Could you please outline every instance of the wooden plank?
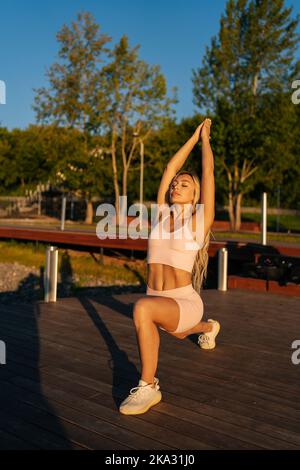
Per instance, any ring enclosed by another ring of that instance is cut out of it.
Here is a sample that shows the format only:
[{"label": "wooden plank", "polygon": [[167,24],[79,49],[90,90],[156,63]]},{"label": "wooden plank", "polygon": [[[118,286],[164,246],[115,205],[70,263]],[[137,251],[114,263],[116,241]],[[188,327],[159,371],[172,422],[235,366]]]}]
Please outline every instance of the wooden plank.
[{"label": "wooden plank", "polygon": [[[293,390],[292,387],[296,388],[295,387],[295,383],[296,385],[297,381],[292,382],[292,386],[288,388],[287,389],[285,385],[283,388],[283,394],[279,393],[280,391],[275,390],[275,388],[276,382],[272,381],[272,377],[268,382],[268,386],[269,388],[265,391],[268,392],[272,392],[272,383],[274,384],[273,387],[273,396],[274,394],[273,401],[277,395],[279,397],[281,401],[284,400],[284,394],[288,392],[288,395],[295,405],[296,403],[297,405],[297,395],[295,395],[295,390],[293,394]],[[213,371],[214,375],[218,375],[220,380],[226,373],[227,376],[227,372],[225,370],[222,375],[222,371],[218,369]],[[235,371],[235,373],[231,380],[233,382],[236,380],[240,381],[241,380],[243,376],[239,375],[238,376]],[[107,362],[106,356],[107,358],[109,357],[105,351],[101,352],[101,354],[99,350],[100,355],[103,357],[103,363],[104,365],[106,360]],[[52,356],[53,360],[59,362],[61,358],[60,354]],[[66,349],[66,356],[72,358],[73,356],[72,352],[68,352]],[[21,354],[26,357],[26,353],[21,348],[20,353]],[[184,362],[183,367],[186,369],[188,365],[188,362]],[[265,386],[266,380],[264,376],[261,380]],[[97,358],[96,360],[98,364],[99,362],[98,358],[99,354],[96,355],[96,356]],[[296,368],[292,365],[294,371],[296,372]],[[91,362],[91,357],[89,357],[88,361]],[[255,381],[256,382],[257,381],[257,377],[256,376]],[[169,363],[169,359],[168,358],[167,363]],[[277,371],[280,373],[281,375],[281,371]],[[33,355],[33,359],[34,361],[34,357]],[[85,361],[84,359],[83,364]],[[81,362],[78,363],[82,363],[82,360]]]},{"label": "wooden plank", "polygon": [[[55,406],[59,413],[67,419],[70,412],[65,405],[67,403],[71,406],[72,420],[76,420],[78,425],[83,426],[92,431],[111,438],[122,443],[128,442],[132,448],[139,449],[147,449],[176,448],[176,444],[185,443],[190,444],[192,449],[194,445],[201,445],[201,443],[192,438],[188,439],[180,434],[170,431],[170,437],[158,426],[147,426],[147,431],[141,426],[137,427],[137,422],[134,423],[134,418],[129,420],[125,417],[108,409],[104,406],[94,404],[89,401],[82,398],[78,399],[77,395],[64,392],[61,388],[59,389],[44,385],[43,390],[44,395],[48,400],[55,401]],[[12,380],[14,384],[20,386],[27,390],[39,392],[38,385],[31,380],[17,377]],[[95,414],[96,408],[100,408],[100,414]],[[76,407],[73,406],[76,402]],[[195,448],[202,448],[201,446]]]},{"label": "wooden plank", "polygon": [[[198,409],[195,406],[196,403],[194,401],[193,406],[192,410],[193,409]],[[201,423],[203,423],[203,416],[200,416],[202,417],[197,419],[200,419]],[[212,431],[215,428],[216,424],[214,423],[213,422],[213,427]],[[246,436],[248,436],[249,431],[247,431]],[[176,398],[176,401],[178,401],[178,395]],[[240,431],[239,429],[238,435],[240,436]],[[234,436],[236,435],[236,431],[234,431]],[[279,448],[280,448],[282,444],[280,442]],[[250,432],[250,439],[252,435]],[[170,420],[167,421],[169,425],[169,422]],[[260,442],[260,439],[257,441]],[[272,442],[273,443],[273,447],[274,447],[274,443]],[[265,441],[267,440],[265,437]],[[178,413],[178,411],[175,412]],[[166,422],[166,420],[163,421]],[[147,416],[149,416],[148,414]],[[184,408],[183,409],[184,411]],[[223,426],[223,423],[222,424]]]},{"label": "wooden plank", "polygon": [[[275,358],[270,358],[270,361],[275,363],[276,362],[277,365],[276,366],[278,370],[278,360],[280,363],[280,358],[278,357],[277,356],[275,360],[273,359]],[[247,355],[251,352],[246,350],[245,353],[246,354],[245,358],[247,359]],[[131,349],[135,351],[136,350],[136,346],[131,346]],[[71,351],[67,353],[70,355],[72,355],[73,354],[71,349]],[[95,351],[98,355],[98,348],[96,348]],[[287,367],[286,366],[283,361],[283,368]],[[294,371],[296,372],[296,368],[293,366],[292,366]],[[233,352],[232,355],[233,356],[237,353],[235,352]],[[221,356],[221,360],[223,360],[226,358],[222,358]],[[231,350],[232,349],[229,349],[229,355]],[[240,351],[239,353],[241,357],[242,358]],[[283,372],[281,371],[279,370],[279,372]],[[213,352],[216,353],[216,352],[217,351]],[[127,344],[126,347],[127,349]],[[46,345],[46,342],[45,343]],[[227,356],[228,358],[228,355]]]},{"label": "wooden plank", "polygon": [[[57,352],[57,346],[51,344],[45,341],[48,345],[47,350],[39,359],[41,365],[53,362],[61,363],[64,357],[68,357],[72,361],[75,357],[76,363],[84,363],[88,362],[92,364],[104,367],[111,355],[104,350],[98,350],[96,354],[77,351],[75,356],[73,348],[60,346],[60,352]],[[224,364],[225,358],[220,357],[222,364],[217,363],[217,370],[215,364],[216,360],[212,363],[212,367],[205,366],[204,373],[219,374],[219,379],[226,376],[228,381],[234,382],[236,375],[240,381],[243,371],[247,373],[247,377],[256,381],[260,378],[262,383],[269,387],[268,391],[272,390],[272,384],[274,393],[277,388],[277,382],[273,379],[274,375],[272,369],[267,377],[265,370],[258,375],[257,370],[251,370],[245,369],[242,365],[239,369],[235,367],[233,376],[228,377],[228,371],[233,361],[229,362],[228,367]],[[164,354],[163,362],[160,363],[171,367],[177,363],[181,365],[185,370],[193,372],[195,365],[190,366],[191,360],[173,356],[170,354]],[[27,364],[30,360],[33,365],[36,363],[36,354],[32,350],[24,349],[21,343],[15,343],[15,339],[10,339],[11,345],[16,344],[20,347],[12,353],[10,357],[12,361],[18,354],[26,358]],[[284,395],[288,392],[290,398],[295,400],[298,396],[295,386],[299,381],[296,368],[292,364],[293,371],[295,371],[295,380],[290,387],[285,386],[280,397],[281,401],[285,399]],[[278,376],[286,372],[284,363],[281,371],[277,364],[276,372]],[[137,359],[137,347],[132,347],[133,352]],[[262,361],[262,366],[269,370],[270,366]],[[197,354],[206,354],[198,349]],[[233,352],[232,355],[233,359],[236,354]],[[245,359],[249,358],[246,353]]]},{"label": "wooden plank", "polygon": [[[73,334],[76,334],[77,328],[84,328],[84,333],[87,334],[92,332],[96,338],[96,330],[94,331],[88,324],[86,320],[86,316],[81,314],[81,319],[79,315],[75,316],[75,312],[71,313],[63,310],[63,306],[60,301],[60,313],[64,312],[63,316],[54,314],[47,317],[43,316],[43,322],[47,322],[49,317],[49,325],[57,325],[57,327],[63,327],[64,325],[73,331]],[[125,327],[129,331],[133,331],[133,326],[132,319],[127,320],[127,317],[111,315],[107,316],[105,308],[100,305],[96,314],[98,316],[97,323],[104,326],[101,316],[108,326],[114,326],[114,330],[121,333]],[[258,327],[265,325],[265,313],[258,305],[255,312],[255,316],[247,314],[247,322],[243,321],[243,319],[235,319],[233,327],[238,320],[238,331],[243,327],[242,333],[247,329],[247,334],[257,337],[256,325]],[[276,326],[273,322],[268,324],[268,334],[265,339],[266,344],[270,339],[270,343],[279,338],[282,338],[282,336],[287,329],[282,332],[278,329],[279,326],[284,328],[287,321],[293,321],[295,315],[290,315],[287,308],[285,312],[286,318],[281,315],[276,317]],[[228,322],[226,316],[222,316],[222,322]],[[273,313],[276,313],[271,305]],[[273,333],[277,333],[274,337]],[[41,321],[38,322],[41,326]],[[251,328],[253,324],[253,331]]]},{"label": "wooden plank", "polygon": [[[64,448],[61,444],[58,448],[82,449],[86,450],[91,449],[108,449],[112,450],[119,449],[130,450],[131,447],[125,446],[120,443],[89,431],[75,424],[71,421],[59,417],[62,426],[59,428],[57,425],[58,416],[54,413],[50,413],[49,408],[44,397],[29,392],[12,384],[4,382],[1,388],[0,395],[1,399],[4,403],[8,402],[7,395],[13,402],[13,406],[10,410],[10,414],[21,416],[27,422],[47,431],[51,432],[51,444],[57,440],[57,435],[63,438]],[[49,449],[49,443],[43,447]],[[65,444],[66,438],[65,433],[67,433],[68,438]],[[34,440],[35,436],[31,438]]]},{"label": "wooden plank", "polygon": [[14,435],[0,430],[0,450],[28,450],[29,448],[34,450],[39,449],[32,444],[30,444],[30,446],[22,439],[20,439]]},{"label": "wooden plank", "polygon": [[[55,450],[64,449],[71,449],[70,444],[68,440],[61,439],[57,436],[47,431],[28,422],[24,421],[24,413],[20,413],[16,417],[13,412],[13,406],[7,412],[2,409],[0,410],[1,430],[14,434],[21,440],[27,443],[29,449],[34,449],[37,447],[40,449],[51,449]],[[1,387],[4,385],[1,382]]]},{"label": "wooden plank", "polygon": [[[98,249],[101,247],[140,251],[146,252],[148,247],[148,238],[143,238],[133,239],[129,237],[125,238],[108,238],[102,239],[98,238],[96,232],[68,230],[63,231],[50,228],[45,229],[41,228],[30,228],[0,225],[0,238],[5,239],[13,239],[38,241],[60,245],[63,247],[85,247],[88,249]],[[216,256],[218,250],[223,247],[227,248],[231,259],[248,260],[255,259],[256,254],[261,254],[276,253],[288,256],[300,256],[300,248],[297,244],[292,244],[273,242],[273,245],[261,245],[260,243],[236,241],[235,240],[215,241],[211,240],[209,247],[209,256],[212,257]]]},{"label": "wooden plank", "polygon": [[[284,410],[283,415],[286,423],[289,420],[288,415],[286,412],[286,410]],[[199,393],[196,386],[194,396],[198,397],[197,398],[198,400],[199,396]],[[187,382],[185,383],[183,383],[183,387],[190,388],[189,383]],[[209,397],[213,396],[214,397],[219,396],[212,392],[212,390],[209,394]],[[202,382],[204,382],[202,385],[202,388],[206,388],[206,384],[202,377]],[[176,386],[174,387],[174,384],[171,385],[173,386],[169,388],[173,391],[174,391],[174,388],[176,389]],[[217,387],[217,391],[219,387],[220,389],[220,384],[219,384],[215,386]],[[80,379],[84,382],[87,380],[84,378]],[[185,394],[187,394],[187,390],[185,388]],[[232,394],[230,391],[229,398]],[[224,395],[224,391],[223,390],[222,396]],[[262,418],[264,415],[265,414],[262,414]],[[194,409],[195,407],[195,402],[194,404]],[[298,427],[299,429],[299,425],[297,423]]]},{"label": "wooden plank", "polygon": [[[109,384],[104,383],[103,380],[92,378],[83,371],[80,371],[80,373],[72,372],[68,369],[55,366],[49,366],[42,370],[43,377],[49,374],[61,378],[68,379],[73,382],[79,382],[84,381],[85,384],[88,385],[91,391],[91,398],[97,397],[100,389],[102,392],[104,389],[109,390]],[[279,424],[278,416],[264,413],[264,415],[255,405],[249,404],[240,406],[238,402],[232,399],[232,403],[234,410],[239,409],[248,411],[247,416],[251,417],[257,411],[258,418],[262,420],[266,417],[270,417],[272,423]],[[182,408],[193,409],[196,404],[191,400],[175,394],[173,388],[170,387],[168,391],[163,390],[164,395],[166,394],[174,401],[182,400],[188,404]],[[298,433],[299,430],[299,421],[295,415],[288,416],[286,413],[286,409],[283,409],[283,416],[286,419],[280,423],[284,426],[288,422],[291,429]],[[211,411],[210,407],[203,400],[202,404],[202,408],[207,409]],[[245,385],[250,388],[252,384],[247,382]],[[198,402],[201,398],[201,394],[197,394]],[[220,381],[216,378],[216,382],[220,387]],[[230,406],[230,402],[228,399],[226,407]],[[255,384],[254,384],[255,388],[260,388]],[[239,415],[237,423],[240,419]],[[213,406],[212,410],[214,410]]]},{"label": "wooden plank", "polygon": [[[272,368],[276,362],[276,368],[277,372],[284,374],[286,370],[286,363],[290,356],[290,350],[287,350],[287,354],[278,353],[276,352],[272,353],[268,351],[259,350],[254,354],[259,355],[259,359],[263,358],[263,364],[268,365],[267,376],[272,377],[273,373]],[[227,345],[227,355],[223,357],[222,352],[219,347],[220,359],[223,363],[228,360],[232,361],[237,351],[234,350],[235,344],[231,344],[229,348]],[[74,347],[71,345],[65,345],[60,343],[59,348],[63,354],[64,350],[69,356],[80,353],[80,348]],[[99,348],[106,343],[102,343],[88,351],[85,348],[84,354],[90,353],[88,360],[98,359],[99,352]],[[239,348],[238,346],[238,352],[240,360],[248,360],[249,356],[249,347]],[[52,341],[48,341],[44,335],[43,345],[47,345],[51,348],[56,348]],[[2,322],[3,332],[9,333],[10,330],[12,336],[17,337],[10,327],[5,327]],[[137,346],[131,344],[127,341],[125,344],[128,351],[129,347],[132,351],[136,351]],[[295,373],[295,379],[297,379],[296,368],[291,364],[292,369]],[[18,337],[22,339],[21,333],[18,333]],[[259,373],[259,371],[253,370],[252,373]],[[262,376],[266,377],[266,372],[264,371]],[[26,329],[24,329],[25,334],[24,339],[26,339]],[[105,351],[104,349],[104,354],[108,354]],[[167,352],[166,348],[163,352]],[[213,354],[217,354],[216,350]],[[29,332],[29,337],[31,336]],[[272,357],[274,355],[277,357]],[[279,342],[278,346],[280,346]]]},{"label": "wooden plank", "polygon": [[[120,446],[131,447],[138,422],[143,432],[138,431],[138,438],[150,439],[169,448],[177,448],[171,432],[176,429],[178,443],[184,440],[186,448],[192,448],[194,438],[200,448],[247,448],[299,448],[300,438],[299,420],[300,402],[298,391],[300,383],[298,369],[291,362],[291,343],[299,326],[299,299],[270,294],[261,293],[234,291],[224,293],[206,290],[202,292],[207,316],[220,319],[222,327],[216,350],[209,352],[202,351],[194,342],[195,337],[180,341],[162,332],[158,374],[164,399],[148,413],[122,421],[117,405],[128,393],[130,387],[137,385],[139,359],[134,326],[132,322],[132,306],[141,294],[122,294],[107,298],[100,296],[96,298],[63,299],[54,304],[40,303],[23,309],[21,305],[0,306],[0,334],[7,342],[8,361],[4,376],[0,378],[0,396],[6,386],[6,402],[10,404],[10,393],[19,403],[15,410],[15,428],[2,429],[3,435],[13,435],[22,442],[22,432],[27,423],[46,432],[45,441],[54,434],[59,440],[64,434],[55,432],[50,421],[56,417],[63,424],[67,440],[80,448],[92,448],[97,448],[102,437],[114,443],[116,434],[110,434],[113,426],[123,429],[122,439],[118,440]],[[101,432],[97,421],[105,421],[106,433]],[[294,324],[294,329],[286,328],[286,324]],[[132,424],[133,428],[126,428],[124,422]],[[51,445],[60,445],[55,438]],[[18,427],[18,416],[23,427]],[[87,426],[92,419],[92,428]],[[33,408],[31,419],[29,411]]]}]

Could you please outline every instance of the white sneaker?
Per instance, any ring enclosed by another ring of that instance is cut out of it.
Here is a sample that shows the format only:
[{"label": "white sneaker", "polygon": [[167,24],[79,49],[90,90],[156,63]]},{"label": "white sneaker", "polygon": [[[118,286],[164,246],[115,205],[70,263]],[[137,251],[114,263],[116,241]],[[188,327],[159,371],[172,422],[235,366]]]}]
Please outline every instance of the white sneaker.
[{"label": "white sneaker", "polygon": [[162,394],[159,390],[159,379],[155,377],[154,380],[154,386],[140,379],[138,386],[131,389],[129,395],[121,404],[119,408],[120,413],[128,415],[141,414],[146,412],[153,406],[160,402],[162,398]]},{"label": "white sneaker", "polygon": [[206,350],[210,349],[214,349],[216,345],[215,340],[216,337],[220,330],[220,323],[217,321],[208,318],[208,322],[212,322],[213,326],[212,331],[199,335],[198,339],[198,343],[201,348]]}]

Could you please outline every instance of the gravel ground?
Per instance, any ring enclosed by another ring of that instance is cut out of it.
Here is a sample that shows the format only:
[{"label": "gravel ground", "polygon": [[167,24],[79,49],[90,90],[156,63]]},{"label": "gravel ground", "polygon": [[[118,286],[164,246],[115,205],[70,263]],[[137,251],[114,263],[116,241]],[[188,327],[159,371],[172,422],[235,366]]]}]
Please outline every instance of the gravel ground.
[{"label": "gravel ground", "polygon": [[[13,263],[0,263],[0,303],[31,303],[35,301],[43,301],[44,297],[43,277],[43,273],[35,267],[29,267],[15,262]],[[134,292],[144,292],[146,288],[138,283],[135,285],[125,285],[120,281],[116,280],[113,286],[102,283],[104,282],[92,276],[86,277],[86,281],[84,286],[79,288],[74,288],[74,282],[78,284],[79,279],[75,274],[73,280],[67,276],[58,274],[57,298],[72,296],[83,295],[93,296],[118,294]]]},{"label": "gravel ground", "polygon": [[31,301],[38,298],[41,287],[40,282],[40,273],[38,269],[34,267],[28,267],[15,262],[13,263],[0,263],[0,303],[12,300],[24,300]]}]

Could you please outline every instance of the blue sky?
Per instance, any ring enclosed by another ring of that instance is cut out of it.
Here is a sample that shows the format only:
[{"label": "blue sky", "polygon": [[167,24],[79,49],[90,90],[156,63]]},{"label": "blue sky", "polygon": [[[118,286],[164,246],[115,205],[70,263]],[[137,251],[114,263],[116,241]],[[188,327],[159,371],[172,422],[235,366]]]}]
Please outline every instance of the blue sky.
[{"label": "blue sky", "polygon": [[[226,0],[109,0],[11,0],[0,3],[0,79],[6,82],[6,105],[0,105],[0,125],[9,128],[24,128],[35,121],[35,114],[31,107],[33,103],[34,93],[33,89],[48,85],[45,73],[52,63],[57,61],[59,44],[55,36],[64,23],[70,25],[71,21],[75,21],[79,11],[90,11],[103,32],[112,37],[111,48],[123,34],[127,34],[131,48],[140,44],[139,56],[149,64],[159,64],[167,80],[168,87],[177,86],[179,102],[176,106],[177,119],[191,115],[197,110],[192,102],[192,70],[200,66],[206,46],[210,44],[211,37],[218,33],[220,16],[225,8]],[[300,11],[300,0],[286,0],[286,6],[293,6],[294,15]]]}]

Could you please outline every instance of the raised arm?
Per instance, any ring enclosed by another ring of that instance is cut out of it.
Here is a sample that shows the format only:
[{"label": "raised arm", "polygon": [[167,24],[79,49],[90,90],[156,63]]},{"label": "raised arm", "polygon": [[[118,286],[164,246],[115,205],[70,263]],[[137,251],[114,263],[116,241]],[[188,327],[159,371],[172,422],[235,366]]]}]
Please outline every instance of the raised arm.
[{"label": "raised arm", "polygon": [[200,203],[204,205],[204,238],[212,225],[215,217],[215,191],[214,168],[214,159],[212,150],[210,144],[210,134],[211,120],[206,118],[201,134],[202,148],[202,171],[201,186]]},{"label": "raised arm", "polygon": [[203,126],[205,121],[203,121],[197,128],[193,135],[189,138],[187,142],[178,150],[170,160],[165,168],[160,184],[157,197],[157,204],[165,204],[165,196],[168,190],[170,184],[173,178],[176,174],[183,166],[186,160],[196,144],[199,140],[201,132]]}]

